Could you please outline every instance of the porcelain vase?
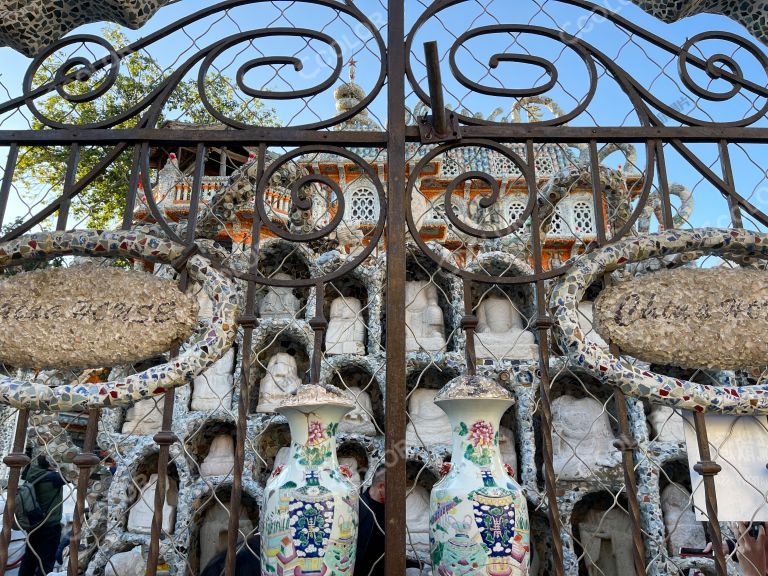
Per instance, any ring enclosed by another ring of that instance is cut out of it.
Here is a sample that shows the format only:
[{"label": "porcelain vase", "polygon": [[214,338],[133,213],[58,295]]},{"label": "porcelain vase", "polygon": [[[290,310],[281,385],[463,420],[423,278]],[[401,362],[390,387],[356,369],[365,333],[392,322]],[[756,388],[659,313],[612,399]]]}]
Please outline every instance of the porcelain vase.
[{"label": "porcelain vase", "polygon": [[499,427],[502,414],[515,403],[510,392],[489,378],[465,375],[449,382],[436,396],[435,402],[448,416],[451,423],[453,445],[450,471],[433,487],[430,500],[430,541],[433,576],[527,576],[529,572],[530,548],[530,533],[526,499],[520,487],[504,468],[499,448]]},{"label": "porcelain vase", "polygon": [[276,411],[286,417],[290,428],[291,440],[289,463],[275,469],[265,488],[261,519],[261,576],[352,576],[354,567],[358,522],[358,493],[355,487],[340,471],[336,453],[336,433],[339,421],[353,406],[349,398],[331,393],[319,386],[305,385]]}]

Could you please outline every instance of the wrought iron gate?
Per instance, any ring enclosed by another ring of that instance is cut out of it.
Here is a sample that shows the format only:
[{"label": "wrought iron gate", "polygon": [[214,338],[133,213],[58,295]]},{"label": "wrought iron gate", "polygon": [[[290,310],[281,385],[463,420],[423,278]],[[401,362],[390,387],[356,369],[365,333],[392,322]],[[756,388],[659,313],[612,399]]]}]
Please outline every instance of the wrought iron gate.
[{"label": "wrought iron gate", "polygon": [[[176,269],[194,254],[202,254],[243,287],[231,405],[193,410],[188,387],[165,392],[157,434],[126,428],[124,411],[86,398],[66,414],[42,415],[31,398],[27,408],[6,410],[3,424],[16,423],[5,461],[8,475],[0,564],[8,563],[15,492],[31,453],[49,453],[77,488],[68,571],[99,574],[114,555],[145,544],[149,576],[165,562],[176,574],[201,572],[202,525],[213,524],[218,507],[228,521],[225,574],[234,574],[236,554],[258,530],[258,498],[285,439],[285,422],[258,407],[260,387],[274,354],[286,354],[302,379],[356,389],[365,432],[351,431],[341,444],[371,480],[378,466],[386,465],[385,563],[388,576],[404,575],[407,563],[429,564],[424,532],[410,517],[449,458],[438,420],[416,398],[460,374],[486,373],[508,384],[518,400],[505,425],[514,433],[512,466],[527,494],[539,574],[607,573],[599,558],[603,540],[618,555],[620,526],[631,526],[631,564],[636,574],[673,574],[690,567],[724,576],[735,562],[717,545],[712,558],[685,559],[673,551],[660,506],[661,487],[685,483],[684,445],[661,434],[675,413],[648,432],[649,404],[603,385],[572,363],[552,338],[548,294],[576,257],[640,233],[711,226],[765,231],[768,62],[764,49],[734,32],[702,32],[677,45],[622,15],[638,11],[624,2],[616,12],[584,0],[535,0],[511,4],[465,0],[365,2],[224,0],[121,44],[116,36],[75,35],[56,42],[33,60],[20,87],[1,106],[0,144],[7,154],[0,196],[2,243],[48,227],[61,231],[111,222],[118,229],[142,228],[188,247]],[[588,429],[603,427],[618,451],[601,465],[570,448],[587,473],[567,478],[554,460],[569,440],[553,421],[553,405],[564,397],[587,398],[598,410]],[[365,326],[361,350],[335,353],[326,339],[338,298]],[[722,540],[704,415],[696,412],[695,424],[707,497],[708,541]],[[234,438],[234,469],[212,480],[199,471],[217,434]],[[486,301],[510,318],[501,333],[515,351],[499,355],[481,343]],[[150,534],[134,533],[124,524],[153,473],[157,473]],[[676,376],[705,384],[766,385],[764,371],[717,374],[701,370]],[[268,294],[297,301],[287,319],[258,310]],[[170,484],[177,485],[177,517],[172,530],[162,524]],[[62,384],[82,379],[83,374],[24,374],[26,379]],[[194,290],[186,275],[166,266],[155,270]],[[428,319],[413,303],[423,296],[441,319]],[[677,259],[658,266],[689,264]]]}]

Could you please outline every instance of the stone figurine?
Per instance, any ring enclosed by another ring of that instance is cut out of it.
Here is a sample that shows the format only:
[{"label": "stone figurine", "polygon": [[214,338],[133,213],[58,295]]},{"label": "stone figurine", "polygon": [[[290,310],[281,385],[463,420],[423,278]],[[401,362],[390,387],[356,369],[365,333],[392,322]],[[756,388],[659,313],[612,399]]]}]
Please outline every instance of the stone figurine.
[{"label": "stone figurine", "polygon": [[433,401],[438,391],[427,389],[418,389],[412,392],[409,401],[409,412],[410,418],[406,430],[406,445],[419,447],[424,446],[428,448],[441,445],[446,446],[450,445],[451,433],[451,426],[447,416]]},{"label": "stone figurine", "polygon": [[152,398],[148,398],[137,402],[126,411],[126,417],[122,427],[122,434],[139,435],[151,435],[159,432],[162,428],[164,395]]},{"label": "stone figurine", "polygon": [[668,442],[678,444],[685,444],[684,420],[680,414],[670,407],[659,405],[653,405],[650,413],[648,417],[649,422],[652,428],[649,435],[651,439],[661,442]]},{"label": "stone figurine", "polygon": [[355,402],[354,408],[346,415],[339,425],[339,432],[350,434],[361,434],[369,436],[376,436],[377,432],[376,427],[372,418],[373,411],[371,399],[369,394],[358,387],[349,387],[347,391]]},{"label": "stone figurine", "polygon": [[137,546],[128,551],[113,554],[108,560],[104,568],[104,576],[144,576],[146,572],[146,564],[147,560],[142,551],[141,546]]},{"label": "stone figurine", "polygon": [[227,352],[206,371],[202,374],[194,378],[191,405],[191,410],[210,411],[218,409],[230,410],[232,398],[234,379],[233,373],[234,355],[234,349],[230,348]]},{"label": "stone figurine", "polygon": [[696,521],[695,513],[692,507],[692,498],[690,493],[680,485],[672,483],[665,487],[661,493],[661,504],[669,553],[673,555],[679,555],[681,547],[698,548],[704,548],[707,542],[706,536],[701,523]]},{"label": "stone figurine", "polygon": [[277,407],[291,394],[297,390],[301,384],[301,380],[297,374],[298,370],[295,358],[289,354],[282,352],[278,352],[272,356],[268,363],[266,373],[260,384],[257,412],[268,413],[274,412]]},{"label": "stone figurine", "polygon": [[326,355],[349,354],[365,355],[365,341],[366,329],[361,312],[362,306],[359,299],[350,297],[338,297],[331,303],[330,319],[326,335]]},{"label": "stone figurine", "polygon": [[408,556],[417,558],[423,561],[429,560],[430,556],[429,526],[430,512],[430,495],[426,488],[417,484],[407,495],[405,504],[407,533],[406,538],[406,549]]},{"label": "stone figurine", "polygon": [[621,575],[634,573],[634,568],[632,536],[633,532],[631,522],[627,514],[614,508],[607,511],[597,510],[590,510],[583,521],[578,524],[579,534],[579,539],[584,550],[584,559],[589,576]]},{"label": "stone figurine", "polygon": [[552,403],[553,425],[553,458],[555,474],[562,480],[579,480],[593,477],[595,473],[606,471],[615,467],[621,462],[620,452],[613,446],[614,438],[607,412],[599,401],[589,397],[578,399],[567,395],[556,398]]},{"label": "stone figurine", "polygon": [[[139,498],[131,508],[128,517],[127,528],[128,532],[150,534],[154,510],[155,495],[158,477],[156,473],[151,475],[148,481],[142,488]],[[175,513],[178,495],[178,490],[175,479],[167,477],[166,495],[162,515],[162,530],[167,534],[172,534],[175,522]]]},{"label": "stone figurine", "polygon": [[444,333],[444,325],[443,312],[439,305],[436,285],[430,282],[422,281],[406,282],[406,352],[416,352],[422,350],[429,352],[440,352],[446,345]]},{"label": "stone figurine", "polygon": [[[259,309],[259,314],[262,319],[295,319],[300,307],[300,301],[293,293],[292,287],[278,287],[268,286],[266,294],[261,302]],[[290,276],[284,273],[277,273],[272,278],[278,280],[292,280]]]},{"label": "stone figurine", "polygon": [[525,330],[523,324],[523,319],[512,303],[506,298],[498,296],[489,296],[482,301],[477,309],[478,325],[474,336],[476,357],[481,358],[510,359],[529,359],[537,357],[537,350],[532,333]]},{"label": "stone figurine", "polygon": [[234,441],[231,435],[227,434],[223,434],[214,438],[210,446],[208,455],[200,466],[200,473],[202,477],[221,476],[232,474],[234,467]]}]

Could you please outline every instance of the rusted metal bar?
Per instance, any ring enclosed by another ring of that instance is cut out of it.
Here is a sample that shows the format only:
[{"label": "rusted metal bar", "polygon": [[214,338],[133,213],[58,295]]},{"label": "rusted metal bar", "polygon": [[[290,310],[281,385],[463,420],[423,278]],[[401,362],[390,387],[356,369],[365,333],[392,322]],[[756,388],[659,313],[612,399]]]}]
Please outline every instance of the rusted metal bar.
[{"label": "rusted metal bar", "polygon": [[324,315],[324,301],[325,287],[322,282],[318,282],[315,287],[316,300],[315,315],[309,322],[310,326],[314,331],[313,355],[310,370],[310,382],[319,385],[322,359],[322,350],[325,332],[328,326],[328,321]]},{"label": "rusted metal bar", "polygon": [[693,411],[693,417],[700,460],[693,469],[703,477],[709,531],[709,535],[713,544],[713,549],[715,556],[715,564],[718,576],[728,576],[726,560],[722,545],[722,536],[718,516],[718,507],[714,477],[723,469],[712,460],[704,413]]},{"label": "rusted metal bar", "polygon": [[[614,398],[619,426],[619,438],[614,442],[614,446],[621,451],[629,515],[632,527],[634,572],[638,576],[644,576],[646,572],[645,560],[646,552],[642,532],[641,519],[634,465],[634,453],[638,444],[632,436],[629,423],[627,408],[627,398],[617,387],[614,391]],[[611,344],[611,352],[618,356],[619,352],[617,345]]]},{"label": "rusted metal bar", "polygon": [[[620,435],[613,445],[621,451],[629,515],[632,527],[634,572],[637,576],[646,575],[645,558],[646,553],[643,539],[636,478],[634,471],[634,451],[637,447],[637,443],[632,436],[629,421],[625,395],[618,389],[614,389],[614,400],[616,408]],[[592,179],[592,189],[598,245],[603,246],[607,241],[605,216],[603,208],[603,197],[599,171],[600,169],[597,143],[593,140],[589,142]],[[610,343],[611,353],[618,357],[620,351],[617,345]],[[610,275],[606,274],[603,278],[604,286],[608,286],[611,280]]]},{"label": "rusted metal bar", "polygon": [[[126,199],[126,204],[123,213],[122,229],[127,230],[132,228],[134,212],[141,180],[141,169],[142,165],[141,161],[144,155],[148,153],[148,144],[144,143],[135,145],[132,162],[132,167]],[[150,194],[152,190],[146,190],[145,193]]]},{"label": "rusted metal bar", "polygon": [[0,227],[4,222],[5,213],[9,199],[14,177],[16,165],[18,160],[19,147],[16,143],[12,143],[10,147],[3,176],[2,185],[0,185]]},{"label": "rusted metal bar", "polygon": [[[385,443],[386,465],[385,532],[385,571],[387,576],[402,576],[406,570],[405,553],[406,547],[405,504],[407,491],[405,443],[406,409],[405,289],[406,269],[405,175],[406,171],[405,122],[393,121],[389,127],[387,144],[388,162],[387,203],[386,256],[387,272],[386,315],[388,319],[386,355],[386,434]],[[404,12],[404,0],[391,0],[388,4],[388,73],[387,118],[398,119],[405,117],[405,89]]]},{"label": "rusted metal bar", "polygon": [[72,526],[72,531],[70,539],[70,550],[68,572],[69,576],[77,576],[79,572],[79,548],[82,537],[82,528],[85,517],[85,506],[91,471],[93,467],[99,464],[100,458],[93,452],[96,445],[100,412],[99,409],[94,408],[89,411],[89,416],[87,425],[83,451],[74,458],[73,462],[79,469],[76,497],[76,503]]},{"label": "rusted metal bar", "polygon": [[447,119],[444,98],[437,42],[435,41],[424,42],[425,63],[427,71],[430,102],[434,129],[437,134],[445,134],[447,130]]},{"label": "rusted metal bar", "polygon": [[[147,565],[147,576],[156,576],[160,550],[160,539],[162,532],[162,516],[165,500],[167,485],[170,446],[178,440],[172,429],[175,398],[175,389],[165,391],[163,407],[162,430],[154,435],[154,440],[159,446],[157,483],[155,493],[154,505]],[[187,246],[193,246],[195,238],[195,226],[200,200],[204,170],[205,145],[199,142],[196,152],[196,161],[194,173],[186,238]],[[188,284],[188,274],[184,269],[179,276],[179,286],[182,291],[186,291]],[[178,354],[178,346],[171,351],[172,357]]]},{"label": "rusted metal bar", "polygon": [[474,337],[475,331],[478,325],[478,318],[473,309],[472,284],[470,279],[464,277],[463,282],[464,304],[464,315],[461,320],[461,327],[464,331],[466,340],[465,347],[467,366],[467,371],[469,375],[475,375],[476,371],[476,353],[474,341]]},{"label": "rusted metal bar", "polygon": [[720,160],[722,168],[723,179],[729,187],[730,191],[727,197],[732,220],[732,225],[737,228],[743,228],[744,225],[740,207],[738,203],[734,201],[735,186],[735,182],[728,144],[727,140],[720,140],[719,145]]},{"label": "rusted metal bar", "polygon": [[655,140],[657,165],[659,176],[659,186],[662,208],[662,222],[664,229],[670,229],[674,228],[674,218],[672,213],[672,209],[664,149],[664,144],[659,140]]},{"label": "rusted metal bar", "polygon": [[80,157],[80,143],[73,143],[70,149],[70,153],[67,164],[63,188],[63,192],[59,206],[57,222],[57,230],[66,230],[71,201],[70,191],[75,184]]},{"label": "rusted metal bar", "polygon": [[30,463],[30,459],[24,452],[26,443],[29,414],[29,410],[19,410],[17,419],[12,453],[6,456],[3,461],[10,469],[7,489],[5,496],[5,506],[3,514],[3,528],[0,537],[0,567],[4,573],[8,560],[8,551],[11,539],[15,508],[15,500],[21,476],[22,469]]},{"label": "rusted metal bar", "polygon": [[[236,427],[235,458],[231,496],[226,558],[224,576],[235,576],[236,558],[239,530],[239,514],[242,497],[242,476],[244,470],[248,407],[250,392],[251,360],[253,341],[253,331],[258,325],[258,320],[255,314],[255,307],[257,284],[253,279],[247,283],[244,315],[240,322],[243,327],[243,343],[241,355],[241,367],[240,390]],[[258,211],[254,209],[254,215],[251,231],[251,249],[249,257],[249,272],[256,274],[258,268],[261,231],[261,223]],[[256,182],[260,183],[264,174],[267,150],[265,144],[259,144]],[[254,202],[259,199],[256,193]]]},{"label": "rusted metal bar", "polygon": [[[546,310],[546,291],[543,280],[539,279],[535,283],[537,307],[537,317],[536,321],[539,343],[540,378],[539,383],[541,414],[543,467],[552,541],[553,564],[556,576],[564,576],[564,556],[561,535],[562,525],[557,502],[557,491],[553,460],[552,430],[553,432],[551,406],[549,368],[549,346],[548,339],[549,331],[553,323]],[[532,248],[535,274],[539,274],[543,272],[540,220],[538,211],[534,209],[531,215],[532,223]],[[535,175],[535,152],[533,140],[526,140],[527,160],[531,173]],[[534,181],[528,182],[528,194],[537,195],[538,191]]]}]

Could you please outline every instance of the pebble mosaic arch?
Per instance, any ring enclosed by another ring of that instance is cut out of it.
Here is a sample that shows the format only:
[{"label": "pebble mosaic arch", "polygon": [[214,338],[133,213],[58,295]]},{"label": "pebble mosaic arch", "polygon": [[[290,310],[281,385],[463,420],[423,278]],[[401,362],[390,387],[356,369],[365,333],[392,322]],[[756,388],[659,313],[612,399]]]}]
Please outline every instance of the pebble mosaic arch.
[{"label": "pebble mosaic arch", "polygon": [[666,22],[674,22],[695,14],[704,13],[722,14],[736,20],[747,28],[749,32],[764,43],[768,44],[768,1],[764,0],[631,0],[645,11]]},{"label": "pebble mosaic arch", "polygon": [[170,0],[0,0],[0,46],[8,46],[31,58],[44,48],[52,44],[74,28],[84,24],[103,21],[113,22],[134,29],[139,28],[149,20],[159,8],[167,4]]},{"label": "pebble mosaic arch", "polygon": [[550,309],[555,321],[554,332],[558,343],[576,365],[588,371],[602,383],[618,387],[628,396],[647,399],[655,403],[687,410],[736,414],[768,414],[768,386],[732,387],[704,385],[665,376],[641,369],[602,350],[593,343],[587,343],[578,323],[578,306],[587,288],[604,274],[630,263],[677,254],[697,253],[762,260],[768,260],[768,235],[745,230],[700,229],[689,231],[671,230],[620,241],[577,259],[571,269],[554,287],[550,300]]},{"label": "pebble mosaic arch", "polygon": [[[213,313],[210,324],[199,327],[182,347],[180,354],[168,362],[120,379],[103,383],[64,385],[53,387],[11,377],[0,377],[0,403],[23,409],[46,411],[64,411],[83,410],[96,407],[113,407],[126,406],[138,400],[162,394],[169,389],[186,384],[213,364],[231,347],[236,337],[239,308],[235,284],[212,267],[207,260],[198,255],[193,255],[186,261],[186,268],[191,279],[199,283],[213,302]],[[67,232],[43,232],[24,236],[0,245],[0,268],[32,260],[45,260],[58,256],[123,257],[141,259],[170,264],[184,256],[185,247],[177,243],[135,231],[110,231],[83,230]]]}]

